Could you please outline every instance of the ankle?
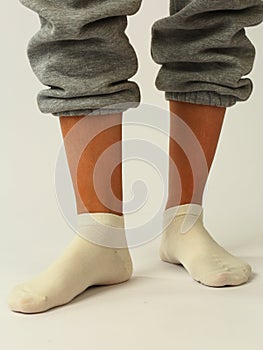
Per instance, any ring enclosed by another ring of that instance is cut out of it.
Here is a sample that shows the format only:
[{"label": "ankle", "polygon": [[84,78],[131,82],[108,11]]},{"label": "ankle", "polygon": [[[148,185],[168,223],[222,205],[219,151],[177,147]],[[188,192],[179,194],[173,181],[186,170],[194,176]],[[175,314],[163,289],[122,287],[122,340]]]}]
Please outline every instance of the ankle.
[{"label": "ankle", "polygon": [[105,247],[117,249],[120,248],[127,248],[128,246],[125,233],[125,224],[123,215],[119,215],[112,213],[107,213],[98,212],[94,213],[84,213],[78,214],[77,223],[77,233],[83,238],[98,245]]}]

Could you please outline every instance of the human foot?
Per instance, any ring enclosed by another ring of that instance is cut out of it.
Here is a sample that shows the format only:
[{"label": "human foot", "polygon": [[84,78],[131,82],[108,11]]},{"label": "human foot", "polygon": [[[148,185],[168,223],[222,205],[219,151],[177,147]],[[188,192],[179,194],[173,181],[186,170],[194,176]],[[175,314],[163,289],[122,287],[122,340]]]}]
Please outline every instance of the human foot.
[{"label": "human foot", "polygon": [[[164,223],[171,222],[164,231],[162,236],[162,240],[159,253],[162,260],[171,263],[178,264],[182,264],[192,277],[195,280],[205,285],[213,287],[221,287],[229,285],[239,285],[247,282],[251,274],[251,267],[245,262],[229,253],[217,243],[210,235],[203,224],[203,212],[201,206],[194,204],[186,204],[170,208],[165,211]],[[195,223],[191,226],[191,221]]]},{"label": "human foot", "polygon": [[96,244],[89,241],[77,234],[71,244],[67,247],[59,258],[43,272],[34,278],[22,284],[15,286],[8,299],[8,303],[11,310],[26,313],[33,313],[42,312],[54,307],[68,303],[75,297],[89,287],[95,285],[108,285],[120,283],[127,281],[131,277],[132,271],[132,263],[128,248],[113,248]]}]

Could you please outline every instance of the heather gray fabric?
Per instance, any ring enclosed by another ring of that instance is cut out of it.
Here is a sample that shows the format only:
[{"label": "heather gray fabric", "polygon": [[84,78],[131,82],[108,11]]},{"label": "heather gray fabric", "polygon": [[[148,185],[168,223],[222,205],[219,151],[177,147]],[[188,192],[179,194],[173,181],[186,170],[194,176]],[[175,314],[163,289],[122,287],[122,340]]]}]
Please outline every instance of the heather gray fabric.
[{"label": "heather gray fabric", "polygon": [[258,0],[170,0],[170,11],[171,15],[154,23],[152,30],[152,55],[154,60],[162,65],[156,80],[156,88],[165,91],[165,99],[170,100],[177,100],[195,103],[228,107],[233,105],[238,101],[246,101],[252,93],[252,81],[248,78],[242,78],[252,70],[255,56],[255,48],[246,35],[244,28],[258,24],[263,21],[263,2]]},{"label": "heather gray fabric", "polygon": [[[27,51],[31,66],[38,79],[49,88],[41,91],[37,97],[38,106],[43,113],[50,113],[56,116],[70,116],[92,114],[98,115],[123,111],[140,104],[140,90],[136,82],[128,80],[137,72],[138,64],[136,54],[125,33],[127,25],[127,16],[134,14],[139,10],[142,0],[19,0],[22,4],[39,14],[41,28],[30,40]],[[165,92],[165,99],[228,107],[233,105],[238,101],[246,101],[252,92],[252,83],[250,78],[242,78],[252,70],[255,56],[255,48],[246,35],[245,27],[256,25],[263,21],[263,1],[257,0],[170,0],[170,15],[153,23],[152,32],[151,52],[153,60],[161,66],[156,79],[156,88]]]}]

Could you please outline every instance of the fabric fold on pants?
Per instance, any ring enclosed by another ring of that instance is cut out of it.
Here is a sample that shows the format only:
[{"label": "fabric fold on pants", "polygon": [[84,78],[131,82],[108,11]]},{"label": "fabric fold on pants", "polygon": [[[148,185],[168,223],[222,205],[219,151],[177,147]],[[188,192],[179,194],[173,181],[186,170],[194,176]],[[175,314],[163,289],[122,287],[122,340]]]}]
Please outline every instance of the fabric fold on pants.
[{"label": "fabric fold on pants", "polygon": [[127,16],[137,12],[141,4],[141,0],[48,0],[19,0],[22,4],[39,14],[41,28],[30,40],[27,49],[27,53],[32,69],[40,81],[49,88],[39,92],[37,99],[39,109],[44,113],[51,113],[56,116],[72,116],[90,114],[102,114],[117,113],[132,107],[138,106],[140,99],[140,91],[137,83],[127,80],[135,74],[138,68],[138,62],[136,54],[125,32],[127,25]]},{"label": "fabric fold on pants", "polygon": [[[27,52],[32,69],[38,78],[47,88],[38,93],[37,100],[40,111],[58,116],[96,115],[118,113],[138,106],[141,100],[140,89],[136,82],[129,80],[138,71],[138,58],[125,32],[127,25],[127,17],[134,14],[139,10],[142,0],[20,0],[21,3],[37,13],[40,20],[41,28],[29,41]],[[246,101],[250,96],[254,87],[250,78],[244,77],[252,71],[256,50],[246,34],[245,28],[259,24],[263,19],[263,0],[170,0],[170,12],[167,17],[156,20],[152,25],[151,50],[152,59],[161,66],[156,77],[155,84],[157,89],[165,92],[165,99],[201,104],[229,107],[240,101]]]},{"label": "fabric fold on pants", "polygon": [[255,57],[255,47],[246,35],[245,27],[255,26],[263,21],[263,1],[257,0],[170,0],[170,15],[155,22],[152,27],[151,53],[153,60],[161,66],[155,81],[157,89],[165,92],[165,99],[194,103],[227,107],[234,105],[238,101],[246,101],[250,96],[254,87],[250,78],[242,78],[252,70]]}]

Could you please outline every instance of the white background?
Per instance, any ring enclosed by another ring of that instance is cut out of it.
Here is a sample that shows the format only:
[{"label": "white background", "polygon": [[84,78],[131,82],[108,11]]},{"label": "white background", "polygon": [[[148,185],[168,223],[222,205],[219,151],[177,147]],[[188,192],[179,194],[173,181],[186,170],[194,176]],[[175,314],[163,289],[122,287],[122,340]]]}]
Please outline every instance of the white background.
[{"label": "white background", "polygon": [[[118,286],[94,288],[84,293],[67,306],[54,309],[44,314],[26,315],[11,313],[6,304],[6,297],[13,285],[31,277],[46,267],[72,238],[74,234],[65,221],[58,207],[54,182],[54,171],[58,152],[62,141],[57,117],[41,114],[38,110],[35,98],[38,91],[43,88],[32,72],[25,51],[29,38],[40,28],[37,15],[16,2],[2,2],[0,6],[1,60],[0,68],[1,148],[1,261],[0,340],[1,348],[25,350],[68,349],[83,347],[93,349],[159,349],[167,346],[184,350],[202,350],[211,346],[215,349],[246,349],[253,345],[254,350],[262,349],[263,274],[263,222],[263,167],[262,160],[263,138],[263,105],[262,101],[263,79],[262,67],[263,57],[262,25],[246,30],[256,48],[257,54],[253,71],[250,75],[254,85],[254,91],[249,101],[240,103],[228,109],[215,161],[210,174],[205,199],[205,222],[214,237],[231,252],[246,259],[253,266],[254,278],[246,285],[234,288],[216,289],[205,287],[193,282],[182,268],[161,262],[158,257],[159,238],[132,250],[134,265],[134,277],[127,283]],[[150,58],[150,36],[151,26],[154,21],[168,14],[168,2],[152,5],[152,1],[145,0],[140,11],[130,18],[127,32],[139,58],[139,70],[133,78],[140,85],[143,104],[164,109],[164,128],[167,123],[168,102],[164,100],[164,94],[154,88],[154,81],[159,67]],[[147,212],[154,210],[161,197],[163,184],[154,170],[142,163],[134,161],[125,165],[125,191],[127,200],[131,196],[132,184],[141,173],[149,188]],[[141,137],[156,143],[164,150],[167,146],[167,138],[136,127],[126,131],[126,138]],[[137,217],[144,217],[142,210],[136,213]]]}]

